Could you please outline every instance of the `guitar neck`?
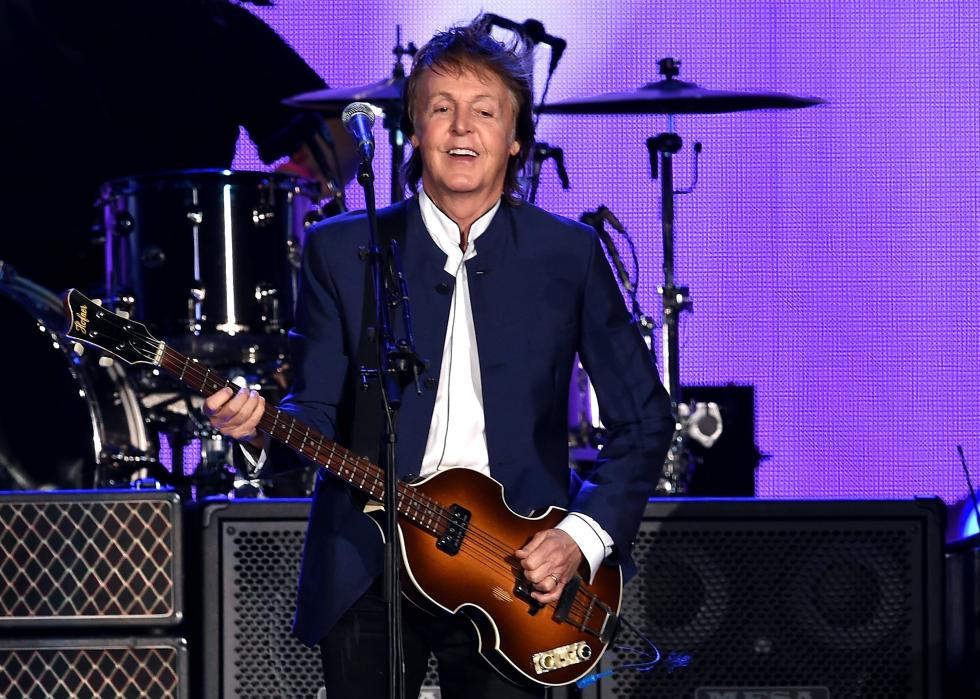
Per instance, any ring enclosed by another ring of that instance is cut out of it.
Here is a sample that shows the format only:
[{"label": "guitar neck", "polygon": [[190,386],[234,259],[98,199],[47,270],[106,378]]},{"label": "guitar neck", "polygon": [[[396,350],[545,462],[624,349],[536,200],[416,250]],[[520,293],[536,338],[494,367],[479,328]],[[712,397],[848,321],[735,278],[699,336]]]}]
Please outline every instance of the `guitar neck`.
[{"label": "guitar neck", "polygon": [[[379,467],[326,438],[319,432],[278,408],[267,403],[258,426],[260,430],[378,501],[384,502],[384,473]],[[208,367],[164,345],[159,366],[189,387],[207,397],[227,387],[237,391],[239,387]],[[433,518],[434,503],[428,502],[428,498],[399,483],[398,511],[419,524],[421,520]]]}]

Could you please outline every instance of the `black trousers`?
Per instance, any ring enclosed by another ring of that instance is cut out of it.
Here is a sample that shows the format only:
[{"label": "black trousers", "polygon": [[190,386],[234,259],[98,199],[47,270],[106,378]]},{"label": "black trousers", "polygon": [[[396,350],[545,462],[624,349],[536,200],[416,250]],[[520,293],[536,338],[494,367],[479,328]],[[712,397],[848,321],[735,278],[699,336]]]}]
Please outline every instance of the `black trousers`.
[{"label": "black trousers", "polygon": [[[499,676],[477,652],[477,637],[472,624],[464,618],[443,614],[434,616],[403,599],[402,607],[403,653],[406,670],[405,699],[416,699],[425,678],[430,651],[437,657],[440,689],[442,699],[543,699],[545,690],[537,686],[519,686]],[[387,695],[386,648],[386,617],[382,586],[377,580],[373,587],[354,604],[320,643],[327,699],[384,699]]]}]

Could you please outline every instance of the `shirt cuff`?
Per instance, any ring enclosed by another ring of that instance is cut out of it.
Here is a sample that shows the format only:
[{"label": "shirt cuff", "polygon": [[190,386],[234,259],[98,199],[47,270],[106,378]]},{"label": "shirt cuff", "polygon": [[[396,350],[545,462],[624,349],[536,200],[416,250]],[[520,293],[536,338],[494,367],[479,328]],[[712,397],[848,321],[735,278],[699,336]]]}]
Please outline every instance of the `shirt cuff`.
[{"label": "shirt cuff", "polygon": [[588,562],[590,571],[589,582],[591,583],[603,560],[612,553],[613,541],[609,535],[595,520],[588,516],[580,513],[570,512],[555,528],[566,532],[580,548],[584,559]]}]

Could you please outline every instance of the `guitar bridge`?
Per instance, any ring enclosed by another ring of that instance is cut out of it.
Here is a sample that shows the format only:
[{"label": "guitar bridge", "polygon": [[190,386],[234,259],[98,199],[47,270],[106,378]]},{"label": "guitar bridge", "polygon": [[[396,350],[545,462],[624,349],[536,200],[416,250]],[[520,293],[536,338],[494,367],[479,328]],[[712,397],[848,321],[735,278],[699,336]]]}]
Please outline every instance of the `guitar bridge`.
[{"label": "guitar bridge", "polygon": [[437,548],[451,555],[456,555],[459,551],[463,540],[467,532],[471,515],[470,511],[457,504],[453,504],[449,509],[449,522],[445,530],[436,543]]},{"label": "guitar bridge", "polygon": [[[578,627],[580,631],[597,636],[604,645],[610,643],[615,636],[619,626],[619,618],[608,605],[599,600],[597,596],[585,589],[585,596],[588,601],[584,611],[580,609],[576,610],[581,617],[580,622],[571,617],[573,604],[576,600],[582,585],[582,580],[581,576],[575,576],[567,584],[556,604],[554,617],[556,621],[570,623]],[[590,624],[594,619],[600,623],[599,629],[595,628]]]}]

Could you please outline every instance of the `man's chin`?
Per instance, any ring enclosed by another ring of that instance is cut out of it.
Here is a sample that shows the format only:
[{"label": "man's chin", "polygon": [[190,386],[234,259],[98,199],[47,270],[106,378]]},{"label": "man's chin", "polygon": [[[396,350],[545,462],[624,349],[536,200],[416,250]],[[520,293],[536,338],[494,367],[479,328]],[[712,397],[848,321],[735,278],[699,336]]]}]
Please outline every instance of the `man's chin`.
[{"label": "man's chin", "polygon": [[481,187],[479,183],[475,183],[471,180],[463,179],[457,179],[442,183],[438,187],[438,191],[442,192],[450,196],[458,196],[477,195],[484,191],[489,192],[489,188]]}]

